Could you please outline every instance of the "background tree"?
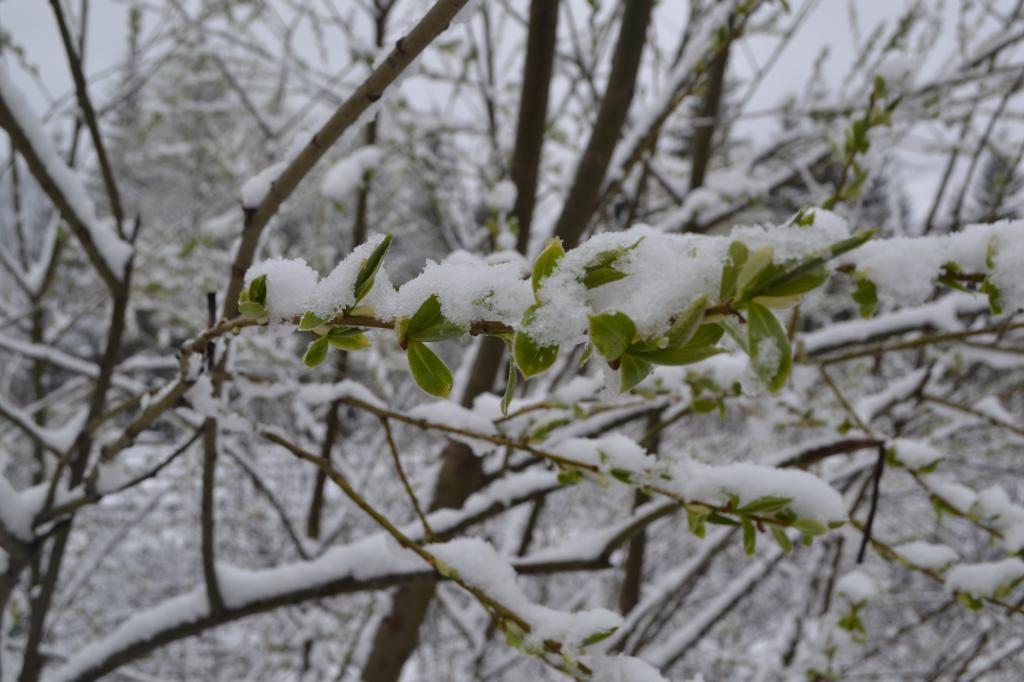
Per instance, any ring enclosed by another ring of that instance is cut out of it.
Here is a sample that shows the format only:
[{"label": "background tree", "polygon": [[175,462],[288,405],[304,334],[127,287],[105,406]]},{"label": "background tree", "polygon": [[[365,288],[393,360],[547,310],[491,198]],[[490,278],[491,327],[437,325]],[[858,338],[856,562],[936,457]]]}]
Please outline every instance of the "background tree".
[{"label": "background tree", "polygon": [[[123,3],[121,14],[100,3],[49,1],[50,39],[0,29],[0,320],[0,680],[178,679],[695,679],[1014,679],[1020,648],[1024,534],[1021,353],[1024,256],[1019,222],[974,226],[1014,215],[1020,150],[1011,144],[1021,108],[1021,3],[907,3],[880,17],[864,4],[750,0],[687,3],[418,0]],[[113,69],[92,68],[90,45],[123,43],[123,57]],[[841,24],[853,48],[817,50],[819,34]],[[34,62],[56,52],[67,61],[61,84]],[[798,83],[790,55],[812,66]]]}]

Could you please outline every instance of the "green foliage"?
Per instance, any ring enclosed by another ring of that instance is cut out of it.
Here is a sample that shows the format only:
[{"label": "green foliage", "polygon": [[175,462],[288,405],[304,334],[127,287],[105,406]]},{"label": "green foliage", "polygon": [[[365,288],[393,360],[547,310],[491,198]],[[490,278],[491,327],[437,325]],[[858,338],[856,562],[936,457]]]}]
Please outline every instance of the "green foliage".
[{"label": "green foliage", "polygon": [[351,327],[335,327],[330,330],[325,337],[331,346],[346,351],[356,351],[364,349],[371,345],[369,338],[360,329]]},{"label": "green foliage", "polygon": [[325,336],[316,339],[309,344],[303,358],[304,364],[310,368],[317,367],[325,361],[328,354],[329,346],[329,339]]},{"label": "green foliage", "polygon": [[549,241],[546,247],[539,255],[535,261],[531,277],[531,283],[535,296],[537,296],[542,280],[549,276],[553,272],[556,267],[558,262],[565,254],[564,248],[560,239],[554,238]]},{"label": "green foliage", "polygon": [[362,265],[357,275],[354,285],[354,296],[356,304],[360,301],[369,293],[373,286],[376,275],[391,244],[392,236],[388,233]]},{"label": "green foliage", "polygon": [[436,293],[424,301],[411,318],[400,323],[400,340],[405,341],[430,342],[447,340],[460,337],[466,332],[464,328],[449,321],[442,314],[439,300]]},{"label": "green foliage", "polygon": [[619,360],[632,343],[636,332],[636,327],[630,318],[623,313],[603,313],[589,316],[589,327],[590,341],[602,356],[612,362]]},{"label": "green foliage", "polygon": [[429,395],[440,398],[447,398],[452,388],[453,378],[450,370],[440,358],[428,347],[422,342],[413,340],[408,342],[406,353],[409,366],[413,377],[418,386]]},{"label": "green foliage", "polygon": [[759,304],[751,302],[747,308],[747,347],[754,371],[773,393],[785,385],[792,367],[792,355],[786,331],[772,312]]}]

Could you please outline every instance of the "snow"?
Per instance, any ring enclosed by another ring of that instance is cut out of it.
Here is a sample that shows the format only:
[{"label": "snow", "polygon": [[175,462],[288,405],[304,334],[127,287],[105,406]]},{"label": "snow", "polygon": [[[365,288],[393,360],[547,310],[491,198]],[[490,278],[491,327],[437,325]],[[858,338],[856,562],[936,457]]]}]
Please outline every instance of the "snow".
[{"label": "snow", "polygon": [[346,200],[351,192],[357,189],[362,184],[365,174],[376,168],[384,156],[384,152],[380,147],[372,145],[366,145],[350,151],[345,157],[338,161],[327,171],[322,182],[321,189],[325,196],[337,202],[342,202]]},{"label": "snow", "polygon": [[878,593],[878,587],[873,579],[861,570],[855,569],[843,575],[836,583],[836,592],[845,597],[854,605],[858,605],[868,601]]},{"label": "snow", "polygon": [[961,564],[950,569],[946,579],[946,585],[951,591],[967,593],[977,597],[994,597],[1001,588],[1014,582],[1024,577],[1024,560],[1015,557],[993,562],[970,564]]},{"label": "snow", "polygon": [[801,340],[808,355],[819,355],[842,346],[867,342],[887,336],[914,330],[931,328],[943,331],[951,331],[961,328],[959,316],[969,316],[988,311],[989,305],[985,298],[960,292],[953,292],[936,301],[914,308],[903,309],[878,315],[868,320],[853,320],[834,323],[822,329],[802,335]]},{"label": "snow", "polygon": [[27,542],[33,539],[32,524],[33,519],[40,509],[42,500],[37,499],[39,495],[26,495],[15,490],[5,477],[0,473],[0,524],[18,538]]},{"label": "snow", "polygon": [[240,192],[240,196],[243,208],[252,209],[258,208],[268,194],[273,183],[277,178],[288,166],[288,162],[277,162],[265,168],[244,182]]},{"label": "snow", "polygon": [[582,657],[582,661],[595,672],[589,679],[593,682],[667,682],[658,670],[646,662],[635,657],[623,655],[604,655],[596,654]]},{"label": "snow", "polygon": [[928,488],[956,510],[964,514],[969,513],[977,498],[976,492],[965,486],[942,475],[929,474],[924,480]]},{"label": "snow", "polygon": [[493,320],[512,325],[517,324],[525,311],[534,302],[531,285],[519,261],[492,263],[465,251],[455,251],[439,263],[429,260],[420,274],[402,285],[394,297],[378,306],[378,312],[386,319],[402,316],[407,317],[413,315],[422,303],[432,295],[437,294],[443,316],[455,324],[464,326],[478,320]]},{"label": "snow", "polygon": [[271,320],[284,322],[302,314],[306,308],[306,302],[317,283],[318,275],[302,258],[290,259],[277,258],[263,261],[250,267],[246,273],[245,280],[246,288],[255,279],[263,274],[267,276],[267,292],[266,307],[268,316]]},{"label": "snow", "polygon": [[684,461],[675,465],[672,471],[673,485],[679,489],[687,499],[724,502],[724,493],[730,493],[739,497],[741,506],[766,496],[794,498],[788,506],[801,519],[813,519],[825,523],[843,521],[848,517],[842,496],[825,481],[807,472],[794,470],[784,470],[747,463],[737,463],[719,466],[713,466],[693,461]]},{"label": "snow", "polygon": [[899,438],[888,441],[888,446],[895,451],[895,458],[909,469],[920,469],[934,464],[944,458],[944,454],[926,441],[917,439],[903,438]]},{"label": "snow", "polygon": [[644,472],[657,465],[657,459],[645,451],[639,444],[622,434],[611,434],[597,439],[581,438],[568,438],[557,443],[556,450],[558,454],[576,461],[597,466],[603,473],[608,473],[615,469],[633,472]]},{"label": "snow", "polygon": [[1001,298],[1006,311],[1016,311],[1024,308],[1024,240],[1020,236],[1024,228],[1024,221],[1015,221],[1011,224],[1018,234],[1014,237],[1007,236],[1001,239],[994,256],[993,263],[992,283],[999,289]]},{"label": "snow", "polygon": [[[362,244],[357,247],[347,256],[325,277],[318,282],[314,278],[314,285],[307,293],[302,306],[322,318],[329,318],[338,312],[353,305],[355,301],[354,286],[360,270],[366,260],[386,237],[379,234],[370,237]],[[374,289],[378,289],[386,283],[386,276],[381,268],[377,273],[374,283]]]},{"label": "snow", "polygon": [[308,404],[313,405],[326,403],[341,399],[351,398],[378,408],[386,409],[387,405],[380,399],[365,385],[350,379],[345,379],[339,382],[331,384],[303,384],[297,393],[297,398]]},{"label": "snow", "polygon": [[973,510],[985,523],[990,525],[1003,534],[1002,542],[1007,551],[1015,553],[1024,548],[1024,508],[1013,503],[1006,492],[999,485],[993,485],[979,492],[976,499]]},{"label": "snow", "polygon": [[825,523],[846,520],[846,511],[842,496],[824,481],[808,472],[781,469],[746,463],[737,463],[715,466],[686,459],[661,463],[634,441],[621,434],[611,434],[600,438],[567,438],[560,440],[551,448],[554,453],[573,462],[597,467],[602,473],[627,472],[631,475],[630,483],[638,485],[652,485],[675,493],[688,501],[725,504],[729,494],[737,496],[742,506],[763,497],[781,497],[792,498],[789,508],[801,518],[814,519]]},{"label": "snow", "polygon": [[866,424],[870,424],[879,414],[892,405],[908,398],[921,386],[928,376],[929,371],[926,367],[906,373],[903,377],[891,381],[882,391],[862,397],[854,403],[853,408],[858,418]]},{"label": "snow", "polygon": [[507,179],[499,182],[493,187],[487,195],[484,203],[488,206],[497,211],[507,213],[513,210],[515,201],[517,196],[517,191],[515,183]]},{"label": "snow", "polygon": [[64,453],[73,445],[86,422],[88,415],[88,406],[71,415],[66,417],[53,427],[44,427],[36,424],[30,413],[8,402],[0,394],[0,415],[14,423],[48,448],[58,453]]},{"label": "snow", "polygon": [[[454,402],[447,400],[441,400],[433,402],[424,403],[415,407],[409,412],[409,416],[418,419],[423,419],[434,424],[439,424],[456,429],[489,435],[497,435],[493,422],[466,408]],[[488,441],[455,433],[445,432],[446,437],[467,444],[477,456],[483,456],[494,451],[498,446]]]},{"label": "snow", "polygon": [[1004,220],[990,225],[969,225],[962,231],[950,235],[898,238],[869,242],[850,254],[848,259],[876,285],[880,300],[905,305],[919,305],[931,296],[935,279],[942,273],[943,266],[950,263],[956,264],[962,272],[983,274],[990,271],[987,262],[989,253],[994,252],[991,271],[993,283],[999,288],[1009,309],[1015,309],[1024,305],[1024,245],[1019,236],[1024,222]]},{"label": "snow", "polygon": [[133,253],[131,245],[119,238],[109,223],[100,221],[80,175],[66,164],[60,156],[26,100],[10,78],[6,65],[0,62],[0,98],[4,101],[32,149],[39,158],[56,187],[88,234],[104,263],[118,279],[124,279],[127,264]]},{"label": "snow", "polygon": [[914,566],[925,569],[939,570],[957,561],[959,557],[956,551],[943,544],[920,541],[914,541],[895,546],[894,551],[903,559]]},{"label": "snow", "polygon": [[579,649],[583,641],[592,635],[619,627],[622,621],[620,616],[603,608],[567,613],[531,602],[518,585],[516,572],[495,550],[490,544],[478,538],[461,538],[444,543],[427,545],[426,549],[445,565],[456,570],[462,581],[484,593],[526,621],[532,627],[528,639],[538,646],[547,640],[559,641],[571,648]]}]

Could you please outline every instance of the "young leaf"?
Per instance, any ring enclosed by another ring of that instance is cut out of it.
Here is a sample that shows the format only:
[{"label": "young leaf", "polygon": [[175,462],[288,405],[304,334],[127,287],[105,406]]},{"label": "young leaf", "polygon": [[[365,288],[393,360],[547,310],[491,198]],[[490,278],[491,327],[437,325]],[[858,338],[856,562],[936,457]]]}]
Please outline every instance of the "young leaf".
[{"label": "young leaf", "polygon": [[619,626],[615,626],[606,630],[594,633],[586,637],[581,644],[584,647],[592,645],[602,641],[606,639],[616,632]]},{"label": "young leaf", "polygon": [[790,504],[793,500],[793,498],[770,496],[766,496],[757,499],[746,505],[736,510],[737,513],[752,514],[758,514],[769,513],[781,510]]},{"label": "young leaf", "polygon": [[515,334],[513,344],[513,353],[516,362],[524,378],[528,379],[547,370],[557,359],[559,348],[557,344],[545,346],[541,345],[523,329],[527,328],[531,322],[539,304],[536,304],[527,309],[522,318],[519,331]]},{"label": "young leaf", "polygon": [[707,294],[702,294],[695,299],[679,314],[667,333],[668,346],[673,348],[689,345],[692,338],[700,327],[707,304]]},{"label": "young leaf", "polygon": [[250,301],[261,305],[266,305],[267,289],[267,275],[263,274],[251,281],[248,291],[248,296]]},{"label": "young leaf", "polygon": [[690,531],[699,538],[704,538],[706,534],[705,520],[708,514],[694,511],[690,509],[687,509],[687,521]]},{"label": "young leaf", "polygon": [[771,531],[773,538],[786,555],[792,552],[793,546],[791,541],[783,529],[777,526],[773,525],[771,527]]},{"label": "young leaf", "polygon": [[791,352],[786,331],[772,312],[759,304],[751,302],[748,307],[747,329],[748,333],[747,346],[753,368],[756,373],[772,392],[776,392],[784,386],[791,370],[792,362]]},{"label": "young leaf", "polygon": [[860,276],[857,279],[857,287],[852,296],[853,300],[859,305],[861,315],[865,318],[871,317],[877,305],[877,293],[876,284],[866,277]]},{"label": "young leaf", "polygon": [[406,350],[407,359],[414,379],[422,390],[430,395],[441,398],[446,398],[450,393],[454,379],[449,369],[441,359],[423,343],[416,341],[410,341]]},{"label": "young leaf", "polygon": [[624,278],[628,275],[612,266],[623,256],[637,247],[643,239],[641,238],[629,246],[619,247],[601,252],[587,265],[584,273],[579,280],[589,290]]},{"label": "young leaf", "polygon": [[304,364],[309,367],[315,367],[323,363],[327,356],[329,348],[329,342],[327,337],[320,337],[310,343],[303,358]]},{"label": "young leaf", "polygon": [[644,359],[628,353],[621,355],[619,368],[620,376],[620,391],[624,392],[632,388],[642,381],[650,372],[652,368],[652,364]]},{"label": "young leaf", "polygon": [[541,281],[553,272],[559,260],[565,255],[565,251],[559,238],[552,238],[548,243],[544,250],[540,253],[535,261],[531,278],[532,288],[536,296],[540,287]]},{"label": "young leaf", "polygon": [[508,344],[509,357],[508,362],[508,374],[506,388],[501,403],[501,411],[503,416],[507,416],[510,403],[514,397],[517,381],[517,372],[515,362],[512,356],[512,345]]},{"label": "young leaf", "polygon": [[244,316],[250,318],[262,318],[266,313],[266,309],[262,304],[256,303],[249,300],[240,300],[238,307],[239,307],[239,312]]},{"label": "young leaf", "polygon": [[627,314],[616,312],[589,316],[589,333],[591,342],[601,355],[610,361],[618,360],[631,344],[637,328]]},{"label": "young leaf", "polygon": [[725,351],[715,347],[688,347],[670,348],[645,352],[630,351],[631,355],[657,365],[678,366],[696,363]]},{"label": "young leaf", "polygon": [[559,349],[558,345],[541,346],[526,332],[521,331],[516,333],[514,340],[514,354],[516,363],[525,379],[542,373],[551,367],[557,358]]},{"label": "young leaf", "polygon": [[736,287],[737,298],[742,299],[746,298],[751,285],[762,273],[767,268],[772,264],[773,251],[771,247],[763,247],[750,254],[744,265],[740,269],[737,276]]},{"label": "young leaf", "polygon": [[324,325],[328,321],[322,318],[321,318],[310,311],[306,311],[301,318],[299,327],[300,331],[310,331],[318,328]]},{"label": "young leaf", "polygon": [[618,280],[625,278],[627,274],[610,266],[604,267],[588,268],[580,280],[587,289],[593,289]]},{"label": "young leaf", "polygon": [[389,248],[393,237],[389,233],[372,252],[368,258],[363,263],[357,275],[354,286],[354,292],[355,302],[357,303],[368,294],[374,284],[375,276],[378,271]]},{"label": "young leaf", "polygon": [[827,526],[821,522],[814,519],[805,518],[794,521],[792,525],[805,536],[811,537],[825,534],[828,530]]},{"label": "young leaf", "polygon": [[459,337],[465,333],[465,329],[447,320],[442,314],[439,299],[435,293],[423,302],[404,328],[404,337],[409,340],[422,342],[435,341],[441,341]]},{"label": "young leaf", "polygon": [[756,549],[756,530],[752,522],[745,516],[740,516],[741,521],[743,540],[743,547],[745,552],[748,556],[753,555]]},{"label": "young leaf", "polygon": [[731,298],[735,295],[737,278],[740,269],[746,262],[749,255],[749,251],[744,243],[737,241],[731,243],[728,250],[729,259],[723,267],[720,289],[720,298],[724,300]]},{"label": "young leaf", "polygon": [[369,338],[359,328],[341,327],[337,327],[330,330],[326,336],[330,345],[336,348],[347,351],[357,351],[365,348],[371,345]]}]

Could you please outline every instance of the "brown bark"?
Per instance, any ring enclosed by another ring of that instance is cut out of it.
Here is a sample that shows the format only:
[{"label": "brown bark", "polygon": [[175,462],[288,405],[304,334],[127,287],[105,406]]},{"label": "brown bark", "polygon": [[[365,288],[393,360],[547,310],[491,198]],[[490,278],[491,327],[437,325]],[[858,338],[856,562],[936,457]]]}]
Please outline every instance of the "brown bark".
[{"label": "brown bark", "polygon": [[587,146],[578,164],[573,182],[553,233],[562,239],[568,249],[577,245],[597,207],[601,188],[614,150],[618,142],[632,101],[654,0],[626,0],[620,31],[612,60],[611,72]]}]

